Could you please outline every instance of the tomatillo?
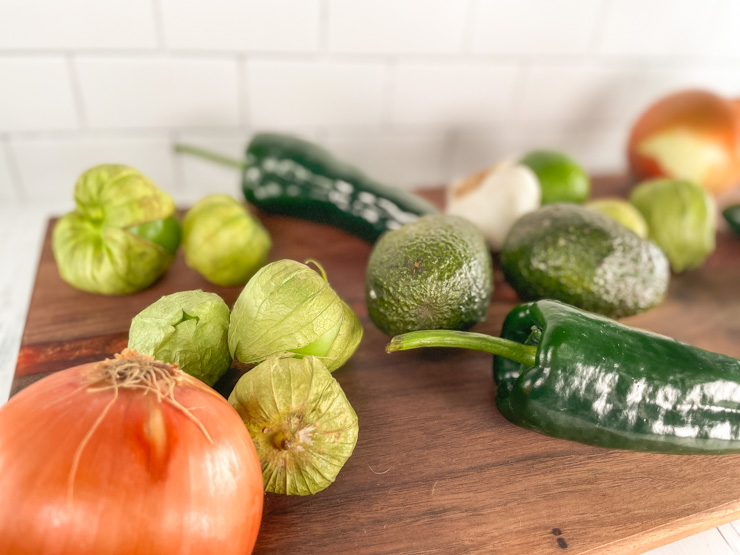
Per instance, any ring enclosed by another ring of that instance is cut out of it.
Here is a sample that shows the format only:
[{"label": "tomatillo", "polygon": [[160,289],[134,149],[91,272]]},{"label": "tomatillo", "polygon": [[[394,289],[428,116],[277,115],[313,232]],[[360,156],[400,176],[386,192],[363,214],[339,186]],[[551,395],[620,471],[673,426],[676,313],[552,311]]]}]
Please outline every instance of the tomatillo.
[{"label": "tomatillo", "polygon": [[285,259],[267,264],[253,276],[241,292],[232,310],[228,336],[229,350],[233,358],[245,363],[260,363],[271,356],[280,355],[314,356],[320,358],[330,372],[342,366],[353,354],[361,341],[363,329],[359,320],[348,304],[341,299],[328,283],[326,272],[313,260],[319,271],[297,261]]},{"label": "tomatillo", "polygon": [[231,286],[244,285],[267,261],[272,245],[270,235],[257,218],[252,215],[245,204],[228,195],[212,194],[203,198],[188,211],[183,220],[183,248],[186,264],[199,273],[211,283],[222,286]]},{"label": "tomatillo", "polygon": [[106,164],[92,168],[81,175],[75,187],[76,209],[60,218],[55,225],[52,237],[52,247],[60,276],[73,287],[92,293],[114,295],[130,294],[147,288],[163,275],[172,262],[180,241],[179,223],[176,218],[174,201],[138,170],[122,165]]}]

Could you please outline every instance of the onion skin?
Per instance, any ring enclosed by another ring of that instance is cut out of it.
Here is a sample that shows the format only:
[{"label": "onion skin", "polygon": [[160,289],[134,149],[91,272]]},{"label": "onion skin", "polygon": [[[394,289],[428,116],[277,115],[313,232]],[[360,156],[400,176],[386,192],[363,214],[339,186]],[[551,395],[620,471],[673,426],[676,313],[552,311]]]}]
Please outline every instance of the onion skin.
[{"label": "onion skin", "polygon": [[[696,181],[712,194],[718,194],[732,187],[740,181],[740,122],[736,103],[708,91],[698,90],[687,90],[664,97],[648,108],[638,119],[632,129],[628,144],[628,157],[631,171],[638,178],[669,177]],[[660,140],[661,136],[670,143],[672,134],[675,140],[691,143],[690,151],[698,154],[685,156],[686,144],[681,152],[673,151],[673,146],[649,148],[650,141]],[[677,159],[682,166],[691,165],[689,170],[679,170],[667,158]],[[701,149],[705,149],[705,159],[701,158]],[[656,153],[657,149],[664,150],[661,154]]]},{"label": "onion skin", "polygon": [[[191,410],[192,418],[170,401],[158,400],[156,394],[119,387],[115,402],[113,389],[90,391],[88,376],[101,363],[92,363],[60,371],[30,386],[9,401],[0,412],[0,553],[80,554],[85,553],[137,553],[246,554],[253,549],[262,515],[263,489],[260,466],[253,443],[239,416],[225,399],[199,381],[176,368],[175,402]],[[74,460],[77,453],[80,457],[75,471]],[[87,442],[84,437],[94,428]]]}]

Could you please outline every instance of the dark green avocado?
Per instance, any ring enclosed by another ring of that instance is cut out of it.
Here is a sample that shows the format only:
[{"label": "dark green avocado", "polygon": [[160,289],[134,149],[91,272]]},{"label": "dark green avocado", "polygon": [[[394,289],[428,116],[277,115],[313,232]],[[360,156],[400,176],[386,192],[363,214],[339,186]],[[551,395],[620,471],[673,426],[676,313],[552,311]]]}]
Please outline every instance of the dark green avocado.
[{"label": "dark green avocado", "polygon": [[552,204],[522,216],[512,227],[507,236],[501,254],[501,264],[506,279],[522,300],[554,299],[613,318],[618,318],[643,312],[661,303],[665,297],[670,277],[670,267],[667,258],[655,244],[638,236],[630,230],[608,217],[574,204]]},{"label": "dark green avocado", "polygon": [[374,247],[369,260],[366,275],[366,300],[369,317],[377,327],[390,336],[421,329],[447,329],[464,330],[485,319],[493,288],[493,273],[491,255],[484,238],[473,224],[462,218],[440,214],[425,216],[382,235]]}]

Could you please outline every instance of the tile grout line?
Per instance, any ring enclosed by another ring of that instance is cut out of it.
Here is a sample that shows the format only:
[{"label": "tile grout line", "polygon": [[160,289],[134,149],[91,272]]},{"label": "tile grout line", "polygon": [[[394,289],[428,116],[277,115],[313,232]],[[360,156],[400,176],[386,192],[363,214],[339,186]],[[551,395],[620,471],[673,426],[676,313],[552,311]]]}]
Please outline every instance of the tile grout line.
[{"label": "tile grout line", "polygon": [[179,130],[175,129],[171,129],[168,133],[168,137],[170,144],[170,156],[172,167],[174,183],[174,190],[178,193],[182,195],[186,193],[188,188],[185,185],[185,174],[182,157],[178,153],[174,152],[174,145],[182,140],[182,136]]},{"label": "tile grout line", "polygon": [[77,60],[74,54],[68,52],[65,56],[67,72],[69,80],[76,112],[78,123],[80,130],[85,130],[89,128],[87,112],[86,114],[84,99]]},{"label": "tile grout line", "polygon": [[[628,54],[593,53],[575,54],[545,54],[529,55],[525,53],[502,54],[492,53],[459,52],[455,53],[403,53],[391,55],[398,60],[447,65],[466,63],[490,63],[511,64],[518,63],[524,56],[533,63],[548,65],[571,64],[575,66],[591,67],[598,62],[608,68],[632,68],[636,62],[657,65],[670,71],[702,68],[715,71],[736,71],[740,65],[740,56],[699,55],[695,56],[650,54],[644,56]],[[194,49],[101,49],[81,48],[68,51],[76,57],[92,57],[110,59],[136,58],[144,60],[156,58],[202,60],[229,60],[244,51],[233,49],[211,51]],[[257,52],[250,55],[254,60],[282,62],[300,61],[361,64],[384,61],[389,55],[381,52],[331,52],[327,50],[314,52],[295,51]],[[60,55],[60,51],[47,49],[29,50],[12,50],[0,48],[0,59],[5,56],[32,58]]]},{"label": "tile grout line", "polygon": [[388,56],[385,61],[384,66],[384,81],[382,85],[382,103],[380,115],[379,126],[380,130],[385,129],[386,132],[393,132],[395,127],[394,124],[393,107],[396,88],[398,69],[398,62],[392,56]]},{"label": "tile grout line", "polygon": [[10,143],[10,134],[0,134],[0,153],[6,161],[7,167],[10,174],[13,192],[16,200],[21,201],[27,200],[25,188],[20,168],[14,155]]},{"label": "tile grout line", "polygon": [[325,55],[329,53],[330,49],[329,31],[330,11],[329,0],[319,0],[319,12],[318,23],[319,23],[317,32],[319,33],[318,40],[318,53]]},{"label": "tile grout line", "polygon": [[237,108],[238,112],[237,114],[239,126],[249,127],[250,120],[249,113],[249,84],[248,55],[242,54],[237,57]]},{"label": "tile grout line", "polygon": [[475,16],[478,11],[478,0],[469,0],[466,2],[461,41],[461,52],[466,55],[473,55],[473,36]]},{"label": "tile grout line", "polygon": [[594,24],[589,42],[589,52],[596,57],[600,56],[603,45],[604,36],[604,32],[606,28],[608,19],[608,15],[611,10],[612,4],[612,0],[602,0]]},{"label": "tile grout line", "polygon": [[161,52],[166,50],[165,29],[164,22],[162,0],[151,0],[152,4],[151,6],[154,25],[156,50]]},{"label": "tile grout line", "polygon": [[522,104],[524,96],[531,73],[531,61],[527,58],[522,58],[516,66],[518,71],[515,77],[515,81],[511,92],[512,96],[509,102],[509,106],[511,117],[513,121],[521,121]]}]

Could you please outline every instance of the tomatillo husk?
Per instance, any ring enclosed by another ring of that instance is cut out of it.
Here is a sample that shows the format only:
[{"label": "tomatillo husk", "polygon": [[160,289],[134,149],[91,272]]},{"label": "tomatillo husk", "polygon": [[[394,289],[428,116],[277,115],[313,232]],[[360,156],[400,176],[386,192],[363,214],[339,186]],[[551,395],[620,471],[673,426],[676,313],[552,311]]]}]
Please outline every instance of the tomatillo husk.
[{"label": "tomatillo husk", "polygon": [[677,273],[700,267],[715,248],[716,226],[716,210],[713,199],[705,189],[690,181],[671,179],[657,179],[642,182],[632,192],[629,200],[642,214],[648,226],[648,237],[663,250],[670,262],[672,270]]},{"label": "tomatillo husk", "polygon": [[245,286],[234,305],[229,330],[229,349],[232,357],[246,363],[258,363],[273,355],[289,352],[319,357],[330,371],[336,370],[350,358],[361,341],[363,329],[355,313],[336,293],[327,282],[325,274],[321,274],[305,264],[287,259],[270,263],[258,271]]},{"label": "tomatillo husk", "polygon": [[197,202],[187,213],[183,221],[183,248],[187,265],[195,270],[212,283],[223,286],[245,285],[258,269],[265,265],[272,245],[268,232],[257,219],[250,214],[246,206],[228,195],[210,195]]},{"label": "tomatillo husk", "polygon": [[319,358],[314,357],[288,358],[278,356],[269,358],[242,376],[229,396],[229,402],[238,412],[245,424],[255,445],[262,469],[265,491],[275,493],[293,495],[309,495],[325,489],[332,483],[353,451],[357,441],[359,429],[357,416],[340,386]]},{"label": "tomatillo husk", "polygon": [[[91,293],[114,295],[128,294],[145,289],[161,277],[173,261],[179,240],[179,224],[174,216],[175,204],[171,197],[159,189],[142,173],[128,166],[108,164],[95,167],[82,174],[75,187],[76,209],[60,218],[55,225],[52,238],[53,251],[61,277],[72,286]],[[162,227],[172,236],[160,241],[155,237],[140,234],[136,231],[167,220],[168,224]]]},{"label": "tomatillo husk", "polygon": [[174,293],[161,298],[134,317],[131,324],[129,334],[129,347],[167,363],[177,363],[181,369],[212,387],[228,369],[231,363],[231,358],[228,347],[229,308],[219,295],[198,290]]}]

